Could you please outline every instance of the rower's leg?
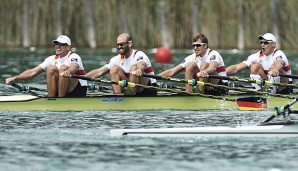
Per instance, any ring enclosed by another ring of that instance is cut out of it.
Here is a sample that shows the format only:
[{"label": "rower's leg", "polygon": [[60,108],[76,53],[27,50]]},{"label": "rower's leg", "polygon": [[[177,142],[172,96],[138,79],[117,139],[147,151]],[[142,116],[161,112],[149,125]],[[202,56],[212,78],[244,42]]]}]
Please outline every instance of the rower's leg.
[{"label": "rower's leg", "polygon": [[[58,93],[58,97],[65,97],[68,91],[70,82],[70,78],[66,77],[64,77],[60,76],[59,78]],[[62,65],[59,70],[59,74],[60,73],[68,69],[69,67],[65,65]]]},{"label": "rower's leg", "polygon": [[57,67],[53,65],[47,68],[47,83],[48,97],[56,97],[58,94],[58,87],[59,75],[59,71]]},{"label": "rower's leg", "polygon": [[[149,81],[149,78],[145,77],[142,77],[130,75],[129,80],[131,82],[144,85],[148,85]],[[132,93],[137,93],[142,92],[144,88],[140,87],[131,87],[130,89]],[[134,64],[131,68],[130,72],[137,70],[137,66],[135,65]]]},{"label": "rower's leg", "polygon": [[[262,80],[260,79],[268,80],[267,74],[265,72],[261,64],[255,63],[257,64],[252,64],[250,68],[250,78],[253,80]],[[259,91],[261,90],[261,86],[255,83],[251,83],[252,87],[254,87],[255,91]]]},{"label": "rower's leg", "polygon": [[[192,62],[188,63],[185,69],[185,80],[196,79],[197,79],[196,74],[200,71],[199,68],[195,62]],[[191,85],[187,84],[185,84],[185,88],[186,92],[191,93],[193,92],[192,88],[193,88]]]},{"label": "rower's leg", "polygon": [[267,80],[268,80],[267,74],[261,64],[257,63],[253,64],[252,64],[250,68],[250,74],[258,75],[261,76],[262,79]]},{"label": "rower's leg", "polygon": [[[118,66],[115,66],[111,68],[110,71],[110,76],[111,80],[116,81],[124,80],[128,80],[128,78],[125,74],[123,70]],[[119,85],[113,84],[112,85],[112,86],[114,94],[119,94],[123,93],[122,90],[122,89]]]}]

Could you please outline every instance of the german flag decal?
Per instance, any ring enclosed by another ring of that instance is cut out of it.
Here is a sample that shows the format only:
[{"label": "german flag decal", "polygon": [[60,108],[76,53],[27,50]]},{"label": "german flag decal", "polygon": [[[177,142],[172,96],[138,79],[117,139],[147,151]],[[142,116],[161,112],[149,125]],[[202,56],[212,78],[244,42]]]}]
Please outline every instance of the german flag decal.
[{"label": "german flag decal", "polygon": [[236,100],[238,106],[240,110],[263,110],[267,109],[267,99],[263,97],[240,97],[242,98],[238,98],[237,101]]}]

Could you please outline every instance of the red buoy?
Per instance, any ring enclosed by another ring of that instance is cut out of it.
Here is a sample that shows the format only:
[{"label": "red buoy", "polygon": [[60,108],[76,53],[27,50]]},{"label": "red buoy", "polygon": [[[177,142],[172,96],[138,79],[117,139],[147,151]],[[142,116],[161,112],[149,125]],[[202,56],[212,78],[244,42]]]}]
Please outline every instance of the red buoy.
[{"label": "red buoy", "polygon": [[160,47],[160,49],[159,47],[154,55],[154,58],[156,63],[170,63],[172,59],[172,55],[171,51],[167,48],[163,47]]}]

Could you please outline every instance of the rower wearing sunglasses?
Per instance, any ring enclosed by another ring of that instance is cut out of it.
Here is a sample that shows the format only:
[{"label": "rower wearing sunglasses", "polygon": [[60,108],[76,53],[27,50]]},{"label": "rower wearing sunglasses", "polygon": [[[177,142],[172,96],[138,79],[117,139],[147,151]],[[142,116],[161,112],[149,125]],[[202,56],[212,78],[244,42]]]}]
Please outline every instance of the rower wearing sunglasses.
[{"label": "rower wearing sunglasses", "polygon": [[[283,83],[291,83],[292,79],[284,77],[279,77],[280,74],[291,75],[291,68],[287,58],[285,54],[280,50],[276,49],[276,38],[273,34],[269,33],[265,33],[264,35],[259,35],[258,38],[261,46],[261,50],[256,53],[250,55],[247,59],[240,63],[232,65],[227,68],[227,75],[233,75],[237,73],[242,70],[246,69],[250,67],[250,78],[254,80],[266,80],[274,82]],[[271,86],[270,89],[271,93],[284,94],[289,94],[293,93],[293,89],[290,87],[275,86]],[[261,86],[253,83],[252,85],[256,91],[261,91]]]},{"label": "rower wearing sunglasses", "polygon": [[[147,55],[142,51],[137,50],[133,48],[133,41],[131,36],[127,33],[121,33],[117,38],[117,47],[119,54],[111,58],[109,62],[105,65],[97,69],[92,70],[86,74],[86,76],[93,77],[97,78],[102,76],[109,72],[111,80],[116,81],[120,81],[125,80],[134,83],[145,85],[152,86],[156,85],[156,80],[151,78],[141,77],[143,73],[145,74],[154,75],[154,71],[150,61]],[[124,93],[129,94],[133,94],[139,96],[145,96],[156,95],[158,91],[149,89],[145,89],[141,87],[129,87],[129,89],[123,89],[123,87],[113,84],[112,86],[114,94],[120,94]]]},{"label": "rower wearing sunglasses", "polygon": [[[199,81],[208,82],[214,84],[225,84],[225,80],[216,79],[212,78],[208,78],[208,75],[213,75],[226,76],[226,70],[223,59],[218,51],[210,49],[208,45],[208,38],[203,34],[201,33],[196,35],[192,39],[192,45],[194,53],[186,57],[181,63],[174,67],[164,71],[157,75],[168,77],[172,77],[174,76],[183,70],[185,70],[185,80],[189,80],[194,79]],[[225,89],[211,87],[199,86],[198,88],[202,93],[214,95],[220,95],[227,94],[227,90]],[[193,85],[186,84],[185,87],[187,92],[191,93],[197,89],[193,89]]]},{"label": "rower wearing sunglasses", "polygon": [[78,54],[71,52],[71,41],[69,37],[65,35],[60,35],[57,39],[52,41],[55,47],[55,55],[52,55],[46,58],[43,63],[39,64],[35,68],[29,69],[25,71],[18,75],[5,79],[6,84],[11,84],[17,80],[21,80],[30,78],[34,77],[43,72],[46,72],[47,88],[48,93],[48,97],[85,97],[87,90],[87,80],[80,80],[68,77],[72,74],[81,75],[85,75],[86,73],[84,69],[83,64],[81,58]]}]

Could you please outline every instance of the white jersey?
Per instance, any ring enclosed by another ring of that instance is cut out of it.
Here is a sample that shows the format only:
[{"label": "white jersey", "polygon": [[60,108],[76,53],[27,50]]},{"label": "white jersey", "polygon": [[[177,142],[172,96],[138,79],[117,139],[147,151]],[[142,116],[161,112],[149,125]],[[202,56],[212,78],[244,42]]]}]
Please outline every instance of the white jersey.
[{"label": "white jersey", "polygon": [[184,59],[180,64],[180,67],[181,65],[184,69],[186,67],[188,63],[192,62],[196,63],[199,69],[200,69],[200,67],[203,61],[204,63],[205,59],[204,57],[196,56],[196,54],[194,53],[190,55],[185,58]]},{"label": "white jersey", "polygon": [[286,73],[287,74],[291,75],[291,68],[289,64],[288,60],[285,54],[280,50],[275,49],[273,53],[272,54],[267,56],[260,51],[256,53],[252,54],[244,61],[243,61],[249,68],[252,64],[257,63],[261,64],[266,74],[267,74],[270,68],[274,63],[275,61],[279,60],[283,60],[285,63],[285,65],[283,69]]},{"label": "white jersey", "polygon": [[186,57],[180,64],[184,69],[188,63],[191,62],[195,62],[200,70],[200,65],[204,62],[211,63],[209,62],[216,61],[218,64],[218,66],[216,70],[217,73],[222,76],[226,76],[226,70],[223,59],[220,54],[216,51],[208,48],[206,54],[202,57],[198,56],[194,53]]},{"label": "white jersey", "polygon": [[[154,71],[150,61],[148,57],[144,52],[135,50],[133,49],[131,56],[127,58],[126,59],[123,55],[119,54],[118,55],[111,58],[108,64],[104,65],[109,69],[111,69],[111,67],[116,66],[118,66],[123,69],[123,70],[128,77],[129,77],[131,67],[141,61],[145,62],[146,66],[144,71],[145,73],[150,75],[154,75]],[[156,80],[151,78],[150,78],[150,82],[152,83],[156,83]]]},{"label": "white jersey", "polygon": [[[70,52],[66,55],[67,56],[61,57],[57,55],[52,55],[46,58],[43,63],[40,64],[40,65],[46,72],[47,67],[52,66],[50,65],[55,65],[59,70],[62,65],[65,65],[69,67],[71,63],[77,63],[79,66],[79,70],[75,73],[78,75],[86,75],[86,73],[83,66],[82,61],[79,55],[75,53]],[[87,86],[87,82],[88,81],[79,79],[81,86]]]}]

